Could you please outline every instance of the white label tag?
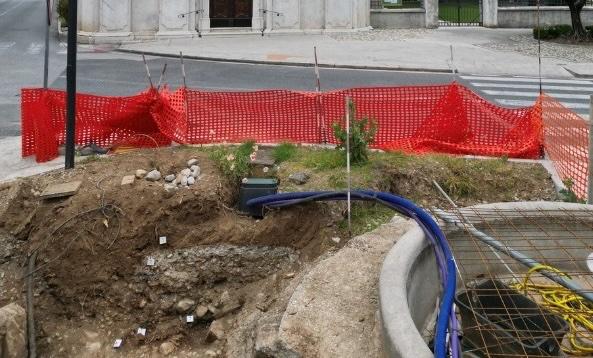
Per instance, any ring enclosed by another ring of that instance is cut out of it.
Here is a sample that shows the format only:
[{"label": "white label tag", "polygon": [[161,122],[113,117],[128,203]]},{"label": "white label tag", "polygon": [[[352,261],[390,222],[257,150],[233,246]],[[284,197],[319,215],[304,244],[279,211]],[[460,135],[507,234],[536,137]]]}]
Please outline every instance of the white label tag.
[{"label": "white label tag", "polygon": [[163,236],[159,238],[159,244],[162,245],[167,244],[167,237]]},{"label": "white label tag", "polygon": [[147,260],[147,266],[154,266],[155,264],[155,258],[153,257],[148,257]]},{"label": "white label tag", "polygon": [[146,328],[138,328],[137,334],[139,335],[146,336]]},{"label": "white label tag", "polygon": [[113,345],[113,348],[120,348],[122,346],[123,340],[121,339],[116,339]]},{"label": "white label tag", "polygon": [[186,323],[193,323],[194,321],[194,317],[193,315],[189,315],[187,316],[186,317]]}]

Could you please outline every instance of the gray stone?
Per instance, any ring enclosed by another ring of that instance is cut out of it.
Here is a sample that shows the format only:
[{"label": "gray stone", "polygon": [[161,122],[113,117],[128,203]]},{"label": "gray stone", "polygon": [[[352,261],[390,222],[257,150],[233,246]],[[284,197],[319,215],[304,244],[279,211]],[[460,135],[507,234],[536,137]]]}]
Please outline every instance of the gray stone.
[{"label": "gray stone", "polygon": [[123,176],[121,183],[121,186],[131,185],[133,184],[135,180],[135,176],[133,175]]},{"label": "gray stone", "polygon": [[191,170],[188,168],[184,169],[179,173],[183,176],[187,177],[191,175]]},{"label": "gray stone", "polygon": [[187,165],[190,169],[191,168],[196,165],[198,164],[198,160],[194,158],[190,159],[187,163]]},{"label": "gray stone", "polygon": [[154,182],[159,181],[161,178],[161,173],[157,170],[153,170],[148,173],[147,174],[145,178],[146,178],[146,180]]},{"label": "gray stone", "polygon": [[179,185],[183,186],[187,186],[188,184],[188,177],[183,175],[182,175],[179,181]]},{"label": "gray stone", "polygon": [[191,176],[187,178],[187,185],[194,185],[196,180],[195,179],[193,176]]},{"label": "gray stone", "polygon": [[15,303],[0,308],[0,357],[5,358],[19,358],[27,356],[26,319],[26,312],[22,307]]},{"label": "gray stone", "polygon": [[175,307],[178,313],[185,313],[191,310],[194,305],[195,307],[195,301],[190,299],[181,299],[176,305],[176,307]]},{"label": "gray stone", "polygon": [[137,169],[135,173],[136,178],[141,179],[142,179],[146,176],[147,172],[148,171],[141,169]]},{"label": "gray stone", "polygon": [[163,342],[159,347],[159,351],[162,355],[166,356],[169,355],[175,351],[175,345],[171,342]]},{"label": "gray stone", "polygon": [[167,183],[171,183],[172,182],[176,179],[176,175],[174,174],[169,174],[171,175],[167,175],[164,179]]},{"label": "gray stone", "polygon": [[197,165],[195,165],[190,168],[191,170],[191,175],[195,178],[199,177],[201,173],[201,168]]},{"label": "gray stone", "polygon": [[302,172],[298,172],[298,173],[291,174],[288,179],[293,183],[294,183],[298,185],[302,185],[306,183],[310,178],[310,175],[306,173]]},{"label": "gray stone", "polygon": [[88,147],[84,147],[79,150],[79,155],[82,156],[90,156],[95,154],[95,152],[92,148]]}]

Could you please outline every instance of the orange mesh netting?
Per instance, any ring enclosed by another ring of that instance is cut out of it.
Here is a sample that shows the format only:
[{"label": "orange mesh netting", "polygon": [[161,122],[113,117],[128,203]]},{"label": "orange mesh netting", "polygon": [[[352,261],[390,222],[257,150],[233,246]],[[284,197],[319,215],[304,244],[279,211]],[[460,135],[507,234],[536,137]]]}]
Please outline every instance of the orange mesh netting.
[{"label": "orange mesh netting", "polygon": [[545,95],[541,95],[539,102],[542,109],[543,129],[546,153],[553,164],[558,174],[563,181],[571,181],[573,185],[572,190],[580,199],[587,198],[588,158],[589,132],[589,125],[583,118],[565,107],[559,102],[553,98]]},{"label": "orange mesh netting", "polygon": [[[150,114],[150,110],[159,95],[154,91],[147,91],[132,97],[112,97],[78,94],[76,102],[76,121],[75,144],[80,145],[87,145],[93,143],[103,147],[109,147],[115,143],[124,144],[132,146],[154,146],[154,140],[159,145],[168,145],[172,142],[161,132]],[[49,161],[58,155],[58,147],[65,143],[66,96],[64,91],[37,89],[23,89],[21,102],[22,132],[22,156],[36,155],[37,162]]]},{"label": "orange mesh netting", "polygon": [[[434,152],[527,158],[539,158],[541,150],[541,106],[518,109],[506,109],[492,105],[461,85],[454,83],[449,85],[378,88],[357,88],[323,93],[276,90],[248,92],[209,92],[182,88],[174,92],[165,89],[160,92],[148,91],[133,97],[116,98],[86,95],[78,95],[76,143],[80,145],[94,143],[105,147],[123,140],[144,141],[142,134],[155,138],[160,146],[172,141],[188,144],[199,144],[228,142],[235,143],[248,139],[263,143],[287,141],[298,143],[335,143],[332,128],[333,123],[341,123],[345,115],[345,100],[348,95],[354,100],[358,117],[367,117],[378,122],[378,131],[373,147],[388,150],[402,150],[410,152]],[[22,102],[23,156],[36,154],[38,162],[53,158],[64,138],[65,96],[62,91],[34,89],[24,89]]]}]

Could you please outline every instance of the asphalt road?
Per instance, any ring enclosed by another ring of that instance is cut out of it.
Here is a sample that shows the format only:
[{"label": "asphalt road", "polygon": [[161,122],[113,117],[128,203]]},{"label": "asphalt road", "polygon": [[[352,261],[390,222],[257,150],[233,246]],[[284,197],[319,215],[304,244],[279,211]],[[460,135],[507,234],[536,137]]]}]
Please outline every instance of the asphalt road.
[{"label": "asphalt road", "polygon": [[[42,87],[43,75],[45,2],[41,0],[0,0],[0,138],[20,135],[20,90],[24,87]],[[472,87],[488,100],[510,106],[525,106],[533,102],[537,93],[520,82],[513,78],[491,78],[496,82],[486,81],[490,78],[469,78],[465,76],[454,76],[450,74],[321,68],[320,72],[322,91],[352,87],[449,83],[456,80]],[[283,88],[299,90],[315,90],[315,73],[312,67],[299,67],[247,64],[186,60],[186,80],[189,87],[223,91]],[[78,92],[119,96],[132,95],[147,88],[149,84],[141,56],[113,51],[113,47],[103,46],[78,45]],[[50,87],[64,89],[66,84],[66,44],[53,35],[50,44]],[[168,65],[164,82],[174,89],[182,84],[180,64],[178,59],[147,57],[153,83],[157,85],[164,63]],[[590,89],[593,85],[581,81],[575,84],[562,83],[552,87],[562,92],[558,95],[569,102],[575,96],[584,97],[581,91]],[[569,103],[583,113],[587,111],[586,103]],[[568,88],[558,88],[561,84]]]}]

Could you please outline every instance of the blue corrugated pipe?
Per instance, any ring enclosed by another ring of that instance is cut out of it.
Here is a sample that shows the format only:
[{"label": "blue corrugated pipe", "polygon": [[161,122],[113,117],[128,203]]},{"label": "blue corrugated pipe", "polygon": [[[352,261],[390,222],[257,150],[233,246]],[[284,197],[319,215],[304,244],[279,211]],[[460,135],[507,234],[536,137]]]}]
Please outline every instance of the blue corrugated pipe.
[{"label": "blue corrugated pipe", "polygon": [[[422,228],[428,238],[432,241],[434,245],[444,290],[439,310],[436,329],[434,353],[436,358],[446,358],[448,349],[447,340],[447,329],[449,325],[452,357],[460,357],[461,353],[457,332],[457,321],[453,307],[456,284],[456,266],[446,238],[436,222],[426,212],[409,200],[387,193],[368,191],[352,191],[351,196],[352,200],[371,201],[379,202],[410,218],[414,219]],[[299,192],[297,193],[288,193],[266,196],[250,200],[247,205],[251,206],[284,207],[315,201],[338,200],[347,200],[347,192]]]}]

